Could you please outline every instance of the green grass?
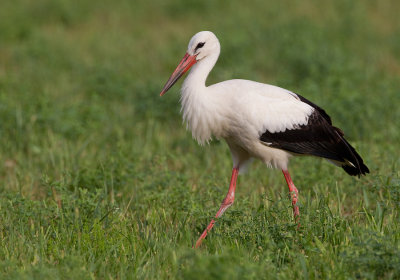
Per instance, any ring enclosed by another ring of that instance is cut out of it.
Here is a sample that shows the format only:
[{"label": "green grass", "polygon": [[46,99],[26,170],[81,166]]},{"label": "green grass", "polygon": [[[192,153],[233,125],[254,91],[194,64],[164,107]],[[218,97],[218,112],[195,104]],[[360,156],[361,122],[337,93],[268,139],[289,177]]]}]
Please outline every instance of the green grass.
[{"label": "green grass", "polygon": [[[373,279],[400,279],[400,179],[399,164],[400,136],[399,124],[400,60],[400,4],[395,1],[204,1],[130,1],[2,0],[0,13],[0,279]],[[220,219],[199,250],[191,249],[193,244],[216,211],[227,190],[231,168],[230,154],[225,143],[215,140],[207,147],[199,147],[184,128],[179,112],[178,85],[162,98],[157,95],[184,53],[191,35],[201,30],[212,30],[219,37],[222,47],[221,57],[209,79],[209,83],[234,78],[245,78],[278,85],[295,91],[325,108],[360,153],[371,170],[371,174],[360,179],[349,177],[340,169],[316,158],[296,158],[291,163],[291,173],[300,193],[301,228],[297,230],[293,221],[287,187],[281,173],[254,162],[251,172],[239,178],[235,204]]]}]

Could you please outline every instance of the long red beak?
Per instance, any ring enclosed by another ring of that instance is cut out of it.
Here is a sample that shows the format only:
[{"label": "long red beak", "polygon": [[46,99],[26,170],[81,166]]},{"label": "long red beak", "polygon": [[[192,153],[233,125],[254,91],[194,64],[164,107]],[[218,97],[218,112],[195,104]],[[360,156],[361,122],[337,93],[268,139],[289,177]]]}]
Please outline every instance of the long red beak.
[{"label": "long red beak", "polygon": [[159,96],[163,96],[178,80],[182,75],[186,72],[197,62],[196,57],[196,55],[189,55],[187,52],[173,73],[170,77],[162,90]]}]

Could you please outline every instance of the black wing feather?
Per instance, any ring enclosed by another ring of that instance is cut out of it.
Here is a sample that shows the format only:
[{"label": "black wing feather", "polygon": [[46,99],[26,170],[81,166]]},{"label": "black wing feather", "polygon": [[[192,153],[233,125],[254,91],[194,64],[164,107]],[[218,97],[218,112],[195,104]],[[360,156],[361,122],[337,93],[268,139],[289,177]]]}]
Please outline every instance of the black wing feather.
[{"label": "black wing feather", "polygon": [[302,125],[290,130],[274,133],[267,131],[260,136],[260,140],[269,146],[297,154],[318,156],[324,158],[340,163],[343,169],[349,174],[354,176],[369,173],[368,167],[364,164],[362,159],[356,151],[344,138],[343,132],[338,128],[332,126],[331,118],[324,110],[306,99],[298,95],[299,99],[303,102],[308,104],[316,110],[310,115],[307,125]]},{"label": "black wing feather", "polygon": [[325,112],[326,111],[314,103],[312,102],[300,95],[296,94],[300,101],[301,101],[309,105],[319,112],[322,117],[331,125],[332,125],[332,122],[330,116]]}]

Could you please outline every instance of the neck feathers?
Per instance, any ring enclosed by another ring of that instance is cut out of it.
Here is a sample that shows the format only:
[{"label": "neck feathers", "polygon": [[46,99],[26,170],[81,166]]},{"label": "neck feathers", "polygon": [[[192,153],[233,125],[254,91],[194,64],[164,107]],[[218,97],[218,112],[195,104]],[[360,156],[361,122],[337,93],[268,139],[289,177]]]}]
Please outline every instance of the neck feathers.
[{"label": "neck feathers", "polygon": [[217,104],[218,103],[217,98],[205,84],[208,75],[218,59],[218,55],[214,55],[205,58],[195,64],[183,84],[181,92],[181,111],[183,115],[183,119],[186,123],[188,129],[192,132],[192,136],[201,144],[207,143],[211,140],[212,136],[220,137],[218,122],[216,118],[218,117]]}]

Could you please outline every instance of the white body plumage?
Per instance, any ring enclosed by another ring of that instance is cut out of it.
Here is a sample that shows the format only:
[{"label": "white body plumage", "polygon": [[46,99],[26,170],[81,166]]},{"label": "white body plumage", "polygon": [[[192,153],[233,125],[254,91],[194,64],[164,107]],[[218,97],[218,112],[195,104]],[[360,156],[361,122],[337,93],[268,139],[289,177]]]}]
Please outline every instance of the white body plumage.
[{"label": "white body plumage", "polygon": [[[213,136],[225,139],[231,150],[234,166],[239,166],[241,172],[252,157],[260,158],[266,165],[286,170],[290,153],[279,149],[269,147],[259,139],[261,134],[266,131],[273,133],[283,131],[307,124],[308,118],[312,113],[314,109],[307,104],[300,101],[296,94],[284,89],[274,86],[251,81],[238,79],[226,81],[209,86],[205,85],[206,78],[218,59],[220,49],[218,40],[212,33],[200,32],[196,36],[207,37],[203,40],[213,40],[214,45],[213,53],[196,63],[184,81],[181,92],[181,101],[183,118],[195,139],[201,144],[208,143]],[[193,48],[189,42],[188,54],[193,53]]]}]

